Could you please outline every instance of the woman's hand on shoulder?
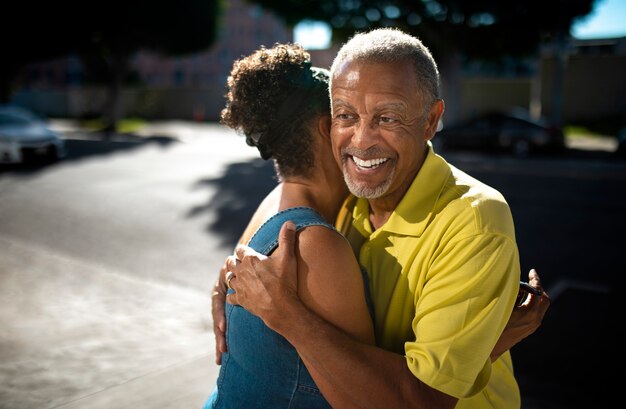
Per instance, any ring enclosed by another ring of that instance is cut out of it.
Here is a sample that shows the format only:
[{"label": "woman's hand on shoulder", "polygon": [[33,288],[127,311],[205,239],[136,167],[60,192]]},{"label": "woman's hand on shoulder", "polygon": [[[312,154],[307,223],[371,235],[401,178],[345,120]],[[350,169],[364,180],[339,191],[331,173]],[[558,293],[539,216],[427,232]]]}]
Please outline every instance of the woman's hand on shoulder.
[{"label": "woman's hand on shoulder", "polygon": [[511,348],[533,333],[540,327],[551,302],[550,298],[543,288],[538,274],[535,269],[531,269],[528,274],[529,280],[529,284],[536,289],[540,290],[542,294],[538,295],[530,293],[524,295],[523,300],[520,305],[515,305],[512,311],[508,322],[504,330],[496,344],[491,354],[492,361],[495,361],[498,357]]}]

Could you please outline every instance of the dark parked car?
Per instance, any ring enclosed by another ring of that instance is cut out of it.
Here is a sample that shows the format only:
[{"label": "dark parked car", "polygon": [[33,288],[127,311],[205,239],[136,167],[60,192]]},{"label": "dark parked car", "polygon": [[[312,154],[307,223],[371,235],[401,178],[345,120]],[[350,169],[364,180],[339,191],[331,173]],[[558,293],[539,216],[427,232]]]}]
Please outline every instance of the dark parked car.
[{"label": "dark parked car", "polygon": [[23,163],[39,159],[43,159],[47,161],[53,161],[64,157],[66,153],[64,141],[59,133],[50,128],[46,120],[23,108],[3,104],[0,108],[0,163]]},{"label": "dark parked car", "polygon": [[532,120],[527,116],[518,114],[494,112],[481,115],[470,119],[465,122],[452,126],[443,126],[433,140],[434,146],[446,149],[455,149],[506,150],[517,156],[525,156],[534,152],[545,151],[557,152],[563,150],[565,146],[564,135],[562,129],[550,126],[543,120]]}]

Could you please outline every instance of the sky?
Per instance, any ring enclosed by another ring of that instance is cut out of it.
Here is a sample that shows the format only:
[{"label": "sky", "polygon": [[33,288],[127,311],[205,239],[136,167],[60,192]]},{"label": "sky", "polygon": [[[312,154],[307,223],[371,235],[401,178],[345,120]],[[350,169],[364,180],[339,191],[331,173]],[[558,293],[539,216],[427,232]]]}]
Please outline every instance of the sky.
[{"label": "sky", "polygon": [[[588,15],[576,22],[573,26],[571,32],[572,36],[579,39],[589,39],[626,36],[626,0],[596,0],[594,10]],[[327,26],[323,23],[309,21],[305,21],[296,26],[294,33],[294,41],[300,43],[307,49],[323,49],[328,47],[330,43],[330,33]]]},{"label": "sky", "polygon": [[588,15],[581,19],[572,27],[571,34],[575,37],[581,39],[588,39],[626,36],[626,0],[596,0],[594,10]]}]

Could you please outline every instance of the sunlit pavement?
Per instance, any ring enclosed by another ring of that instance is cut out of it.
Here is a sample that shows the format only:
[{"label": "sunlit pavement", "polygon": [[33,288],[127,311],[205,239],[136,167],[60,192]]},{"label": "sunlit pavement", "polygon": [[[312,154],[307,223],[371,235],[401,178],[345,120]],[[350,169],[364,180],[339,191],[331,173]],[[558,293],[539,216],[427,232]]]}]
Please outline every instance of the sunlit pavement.
[{"label": "sunlit pavement", "polygon": [[170,123],[151,125],[138,135],[117,135],[106,142],[63,121],[54,124],[65,133],[72,149],[68,158],[52,165],[41,167],[8,167],[0,175],[0,375],[0,409],[91,408],[200,408],[213,388],[217,377],[210,311],[210,290],[219,267],[229,251],[221,232],[211,233],[210,227],[218,217],[211,197],[218,191],[211,180],[219,181],[230,163],[244,163],[256,158],[256,152],[245,145],[242,138],[214,124]]},{"label": "sunlit pavement", "polygon": [[[86,264],[81,261],[0,238],[3,256],[0,271],[0,315],[2,323],[0,378],[0,408],[149,408],[199,407],[215,380],[213,342],[208,330],[209,325],[207,296],[202,291],[139,278]],[[24,259],[31,262],[29,269],[23,269]]]}]

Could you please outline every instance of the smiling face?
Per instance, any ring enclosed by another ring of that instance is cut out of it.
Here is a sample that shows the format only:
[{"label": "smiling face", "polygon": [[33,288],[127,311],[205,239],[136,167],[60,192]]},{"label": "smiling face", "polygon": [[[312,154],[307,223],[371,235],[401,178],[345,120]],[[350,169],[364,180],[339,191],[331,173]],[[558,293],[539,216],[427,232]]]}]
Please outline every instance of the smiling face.
[{"label": "smiling face", "polygon": [[342,167],[345,180],[351,192],[357,196],[376,200],[387,207],[394,208],[404,195],[421,167],[427,152],[427,143],[434,135],[438,121],[443,111],[443,101],[437,101],[430,110],[425,110],[424,103],[411,62],[378,63],[358,60],[345,63],[336,73],[331,85],[332,125],[331,130],[334,156]]}]

